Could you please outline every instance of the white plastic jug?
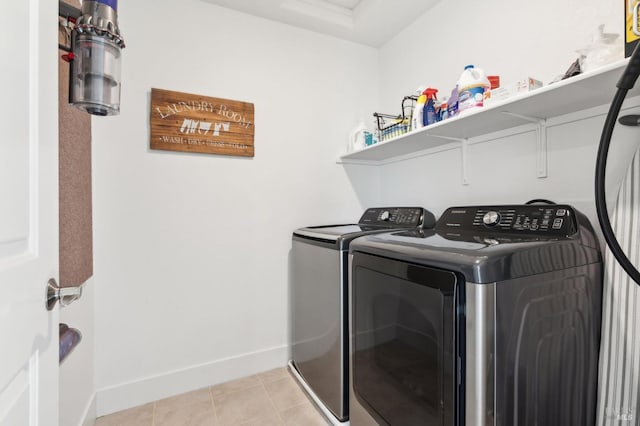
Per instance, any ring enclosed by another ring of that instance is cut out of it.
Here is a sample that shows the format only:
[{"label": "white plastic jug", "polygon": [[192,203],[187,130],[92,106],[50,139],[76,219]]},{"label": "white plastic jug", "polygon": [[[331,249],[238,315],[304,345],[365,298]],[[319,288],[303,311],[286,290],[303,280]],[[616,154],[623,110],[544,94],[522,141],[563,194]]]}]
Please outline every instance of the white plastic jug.
[{"label": "white plastic jug", "polygon": [[364,123],[360,123],[358,127],[351,133],[348,147],[348,152],[356,152],[365,148],[373,143],[373,136]]},{"label": "white plastic jug", "polygon": [[478,107],[482,107],[484,103],[484,97],[485,91],[490,89],[490,82],[482,69],[476,68],[472,65],[467,65],[462,73],[458,83],[459,92],[458,95],[458,110],[461,114],[463,111]]}]

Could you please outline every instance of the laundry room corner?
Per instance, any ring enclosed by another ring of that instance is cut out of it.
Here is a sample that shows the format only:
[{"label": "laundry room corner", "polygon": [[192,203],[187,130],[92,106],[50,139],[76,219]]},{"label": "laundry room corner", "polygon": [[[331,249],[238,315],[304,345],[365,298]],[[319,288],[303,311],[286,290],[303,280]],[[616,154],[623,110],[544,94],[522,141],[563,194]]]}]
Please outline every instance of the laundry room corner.
[{"label": "laundry room corner", "polygon": [[[377,171],[358,165],[346,173],[337,162],[359,113],[378,103],[378,50],[193,0],[181,2],[145,0],[120,4],[119,17],[127,43],[122,72],[122,105],[120,115],[94,120],[93,139],[97,413],[102,415],[179,393],[285,365],[288,358],[288,257],[291,231],[310,222],[344,222],[378,200]],[[255,107],[255,156],[251,158],[154,150],[149,148],[150,88],[158,88],[253,103]]]},{"label": "laundry room corner", "polygon": [[[621,34],[623,9],[613,2],[561,3],[545,0],[532,7],[494,0],[482,4],[439,2],[380,49],[381,108],[385,111],[396,111],[402,97],[413,93],[417,87],[427,85],[439,88],[439,97],[448,96],[464,66],[471,63],[499,76],[504,85],[530,75],[546,85],[564,73],[578,56],[578,50],[590,44],[599,25],[604,24],[605,31]],[[483,135],[473,135],[464,141],[452,141],[445,147],[423,152],[400,161],[387,160],[380,164],[381,202],[394,205],[403,200],[429,207],[437,215],[461,199],[469,203],[524,202],[544,194],[545,198],[572,203],[596,223],[593,195],[594,166],[598,140],[606,112],[606,104],[585,110],[557,117],[546,121],[545,175],[539,176],[539,152],[535,125],[523,120],[516,128]],[[421,33],[428,27],[430,33],[449,34],[452,16],[457,16],[462,5],[467,16],[483,16],[482,31],[473,25],[457,27],[456,37],[441,38],[442,50],[435,50],[429,55],[415,55],[422,45]],[[627,129],[618,129],[622,142],[613,147],[609,161],[626,163],[634,144],[631,132]],[[616,177],[612,176],[608,183],[611,188],[617,188]],[[624,169],[611,166],[611,174]],[[628,109],[635,105],[631,100]],[[539,30],[544,21],[544,31]]]}]

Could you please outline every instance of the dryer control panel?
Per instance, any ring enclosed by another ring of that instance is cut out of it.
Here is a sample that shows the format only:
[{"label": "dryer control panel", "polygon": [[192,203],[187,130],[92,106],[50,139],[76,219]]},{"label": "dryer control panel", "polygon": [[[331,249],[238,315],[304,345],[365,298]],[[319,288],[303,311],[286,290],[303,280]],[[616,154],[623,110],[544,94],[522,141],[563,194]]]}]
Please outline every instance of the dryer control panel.
[{"label": "dryer control panel", "polygon": [[368,208],[358,222],[359,225],[392,228],[418,228],[416,227],[432,228],[435,224],[435,218],[432,213],[421,207],[385,207],[381,208]]},{"label": "dryer control panel", "polygon": [[454,207],[448,209],[443,213],[436,227],[437,232],[470,232],[488,234],[494,234],[507,233],[511,234],[520,233],[555,236],[568,236],[574,234],[577,229],[576,217],[573,208],[567,205],[541,205],[511,205],[489,206]]}]

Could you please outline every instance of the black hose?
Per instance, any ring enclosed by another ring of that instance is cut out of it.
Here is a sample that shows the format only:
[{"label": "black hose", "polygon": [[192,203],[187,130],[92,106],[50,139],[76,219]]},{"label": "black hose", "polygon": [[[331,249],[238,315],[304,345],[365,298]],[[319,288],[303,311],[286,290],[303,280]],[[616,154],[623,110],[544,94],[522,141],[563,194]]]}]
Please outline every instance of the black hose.
[{"label": "black hose", "polygon": [[545,204],[553,205],[557,204],[553,201],[545,199],[533,199],[526,202],[525,205],[538,204]]},{"label": "black hose", "polygon": [[[640,286],[640,273],[630,261],[620,246],[611,225],[607,210],[606,200],[605,185],[606,165],[610,143],[617,118],[627,93],[629,89],[627,84],[625,88],[619,88],[615,95],[606,118],[601,137],[597,155],[595,175],[595,194],[596,210],[599,222],[606,242],[615,258],[628,275]],[[623,79],[629,70],[629,66],[623,75]]]}]

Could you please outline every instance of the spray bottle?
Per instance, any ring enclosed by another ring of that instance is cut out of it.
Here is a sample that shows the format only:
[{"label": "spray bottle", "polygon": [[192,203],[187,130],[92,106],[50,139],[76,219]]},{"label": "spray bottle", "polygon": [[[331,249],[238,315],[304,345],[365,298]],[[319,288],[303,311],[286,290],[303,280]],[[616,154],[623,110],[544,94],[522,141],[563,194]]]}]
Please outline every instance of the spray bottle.
[{"label": "spray bottle", "polygon": [[438,90],[433,88],[428,88],[423,92],[426,96],[427,100],[423,112],[423,117],[424,125],[430,125],[440,121],[436,110],[437,108],[437,95]]}]

